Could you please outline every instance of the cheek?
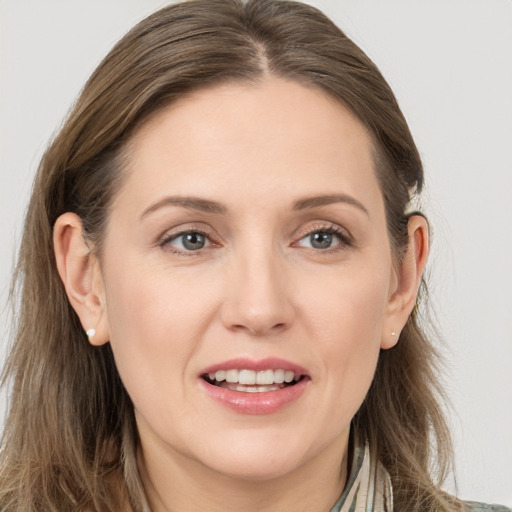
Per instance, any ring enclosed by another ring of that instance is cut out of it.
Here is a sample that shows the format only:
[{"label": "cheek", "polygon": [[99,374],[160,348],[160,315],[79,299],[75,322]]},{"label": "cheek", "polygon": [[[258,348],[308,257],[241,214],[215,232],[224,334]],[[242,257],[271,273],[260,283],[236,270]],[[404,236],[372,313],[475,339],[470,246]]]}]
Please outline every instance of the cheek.
[{"label": "cheek", "polygon": [[379,264],[381,265],[355,265],[326,274],[321,280],[315,275],[302,285],[302,309],[305,316],[309,318],[309,326],[312,334],[320,334],[321,339],[330,340],[334,354],[342,346],[354,345],[355,352],[375,344],[379,345],[389,297],[391,276],[390,271],[391,265]]},{"label": "cheek", "polygon": [[158,388],[165,389],[176,389],[181,385],[188,362],[200,343],[210,317],[214,314],[215,309],[211,299],[200,286],[201,279],[194,280],[186,279],[176,272],[172,273],[143,269],[127,273],[125,268],[119,265],[112,269],[106,282],[108,319],[110,331],[110,341],[120,375],[134,403],[151,400]]},{"label": "cheek", "polygon": [[339,421],[345,424],[356,413],[364,398],[372,381],[380,351],[381,338],[388,300],[390,273],[383,267],[372,272],[367,267],[366,272],[357,272],[355,268],[350,272],[333,276],[326,291],[323,295],[309,293],[306,310],[308,311],[310,338],[316,340],[314,350],[321,352],[320,373],[323,377],[328,396],[338,414],[342,416]]}]

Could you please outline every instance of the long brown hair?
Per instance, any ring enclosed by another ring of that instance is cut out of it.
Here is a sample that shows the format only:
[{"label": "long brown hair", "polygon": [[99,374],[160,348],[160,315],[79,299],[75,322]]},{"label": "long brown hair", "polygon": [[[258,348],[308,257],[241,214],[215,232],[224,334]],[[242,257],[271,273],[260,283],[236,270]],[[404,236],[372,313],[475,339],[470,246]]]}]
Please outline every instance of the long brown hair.
[{"label": "long brown hair", "polygon": [[[193,0],[166,7],[139,23],[115,46],[91,76],[62,129],[46,151],[38,171],[26,219],[12,299],[19,302],[14,343],[4,371],[4,383],[12,384],[10,406],[2,443],[0,477],[0,509],[7,511],[118,511],[120,496],[127,496],[133,511],[149,511],[136,466],[137,436],[132,403],[119,378],[110,347],[91,347],[68,300],[55,267],[51,231],[58,216],[67,211],[80,215],[86,233],[101,255],[101,240],[112,200],[122,181],[124,150],[132,132],[155,112],[194,89],[228,81],[255,82],[269,75],[287,78],[320,89],[345,104],[367,128],[374,140],[377,175],[385,201],[389,236],[397,259],[407,247],[407,204],[423,185],[422,163],[407,125],[391,90],[377,68],[349,38],[318,10],[300,3],[283,0]],[[396,511],[456,510],[458,503],[445,497],[439,486],[450,468],[452,448],[440,407],[436,352],[416,322],[421,293],[416,309],[411,315],[396,347],[381,353],[373,384],[353,423],[353,430],[368,440],[374,457],[378,457],[391,475]]]}]

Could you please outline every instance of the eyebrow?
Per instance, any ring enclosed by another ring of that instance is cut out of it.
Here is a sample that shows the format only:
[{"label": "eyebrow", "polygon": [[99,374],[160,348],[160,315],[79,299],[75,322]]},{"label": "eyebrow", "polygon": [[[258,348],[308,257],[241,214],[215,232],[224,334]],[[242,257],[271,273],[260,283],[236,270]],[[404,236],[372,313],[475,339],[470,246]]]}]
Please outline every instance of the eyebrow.
[{"label": "eyebrow", "polygon": [[343,203],[351,205],[357,208],[369,216],[369,213],[366,207],[359,201],[350,195],[344,194],[333,194],[329,195],[315,196],[299,200],[294,203],[293,210],[299,210],[310,209],[328,205],[338,203]]},{"label": "eyebrow", "polygon": [[[140,216],[141,220],[149,214],[164,207],[171,206],[178,206],[184,208],[208,213],[221,214],[226,214],[228,210],[224,205],[215,201],[195,197],[167,196],[145,209]],[[369,212],[360,201],[349,195],[345,194],[333,194],[329,195],[323,195],[300,199],[293,204],[293,210],[303,210],[316,208],[337,203],[343,203],[351,205],[357,208],[369,216]]]},{"label": "eyebrow", "polygon": [[167,206],[179,206],[183,208],[210,213],[219,214],[223,214],[227,213],[227,208],[219,203],[214,201],[193,197],[168,196],[145,209],[140,216],[140,219],[157,210]]}]

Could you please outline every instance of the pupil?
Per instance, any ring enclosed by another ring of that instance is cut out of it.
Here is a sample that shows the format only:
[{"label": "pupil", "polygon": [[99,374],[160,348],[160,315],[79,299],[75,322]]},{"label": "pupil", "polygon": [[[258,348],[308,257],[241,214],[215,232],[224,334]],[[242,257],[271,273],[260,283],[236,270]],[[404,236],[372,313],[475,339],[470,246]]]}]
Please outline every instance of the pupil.
[{"label": "pupil", "polygon": [[186,249],[195,250],[203,248],[205,244],[205,237],[198,233],[189,233],[184,235],[183,236],[183,245]]},{"label": "pupil", "polygon": [[332,243],[332,233],[325,233],[319,232],[311,235],[311,243],[314,248],[320,248],[318,249],[326,248],[330,247]]}]

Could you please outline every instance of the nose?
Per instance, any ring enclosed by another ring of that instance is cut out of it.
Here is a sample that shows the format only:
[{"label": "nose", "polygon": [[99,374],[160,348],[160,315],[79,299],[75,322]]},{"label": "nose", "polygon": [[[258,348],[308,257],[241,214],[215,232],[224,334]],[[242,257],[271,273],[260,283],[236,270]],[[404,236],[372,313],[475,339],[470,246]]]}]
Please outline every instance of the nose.
[{"label": "nose", "polygon": [[245,332],[253,336],[265,336],[274,335],[288,329],[292,323],[295,315],[295,311],[289,297],[290,284],[287,280],[287,273],[284,267],[285,263],[270,251],[261,251],[239,258],[230,266],[227,279],[225,300],[222,305],[221,318],[225,327],[232,331]]}]

